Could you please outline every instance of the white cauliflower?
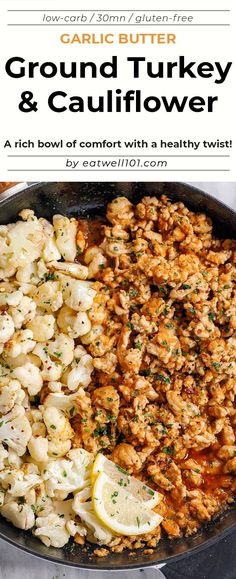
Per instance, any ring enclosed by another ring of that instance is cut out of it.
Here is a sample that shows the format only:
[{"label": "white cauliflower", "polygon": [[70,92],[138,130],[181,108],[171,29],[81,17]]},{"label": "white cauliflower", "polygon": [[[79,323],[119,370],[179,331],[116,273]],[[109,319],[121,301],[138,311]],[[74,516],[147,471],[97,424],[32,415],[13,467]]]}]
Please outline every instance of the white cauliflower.
[{"label": "white cauliflower", "polygon": [[64,302],[71,308],[77,311],[86,311],[91,308],[96,292],[92,287],[92,283],[87,281],[73,279],[68,276],[62,276],[61,274],[60,278],[61,288],[63,295]]},{"label": "white cauliflower", "polygon": [[79,398],[77,397],[85,396],[85,391],[81,388],[74,393],[67,395],[62,392],[54,392],[49,394],[44,401],[44,406],[49,407],[54,407],[67,413],[71,418],[76,410],[75,405],[75,401]]},{"label": "white cauliflower", "polygon": [[18,290],[10,292],[1,292],[0,295],[0,307],[7,305],[12,306],[18,306],[23,296],[22,292]]},{"label": "white cauliflower", "polygon": [[59,458],[63,457],[67,454],[71,447],[71,440],[69,439],[63,440],[59,438],[52,438],[48,443],[48,456],[52,458],[56,458],[55,457]]},{"label": "white cauliflower", "polygon": [[49,262],[53,260],[58,260],[62,257],[59,251],[56,243],[56,239],[55,239],[53,226],[50,222],[43,218],[40,218],[39,221],[43,228],[45,240],[42,252],[42,257],[45,262]]},{"label": "white cauliflower", "polygon": [[86,388],[91,381],[91,375],[93,371],[93,361],[91,355],[85,354],[87,355],[83,355],[76,365],[69,373],[67,377],[67,385],[69,389],[73,391],[78,389],[80,387]]},{"label": "white cauliflower", "polygon": [[61,517],[55,513],[51,513],[44,517],[36,517],[36,529],[34,533],[47,547],[52,546],[52,547],[61,548],[69,541],[70,535],[66,527],[66,523],[63,517]]},{"label": "white cauliflower", "polygon": [[58,214],[53,216],[53,224],[55,232],[56,238],[56,243],[59,250],[62,256],[65,261],[74,262],[77,252],[76,236],[77,230],[77,221],[74,219],[69,219],[66,217]]},{"label": "white cauliflower", "polygon": [[81,449],[73,455],[72,449],[68,454],[69,459],[61,459],[49,461],[46,466],[42,475],[45,482],[46,491],[50,497],[57,496],[57,492],[64,491],[67,495],[71,492],[77,491],[88,486],[90,478],[89,466],[93,456]]},{"label": "white cauliflower", "polygon": [[48,353],[50,357],[59,361],[65,366],[68,366],[72,362],[74,355],[74,340],[69,336],[59,332],[53,341],[48,342],[47,349],[48,347]]},{"label": "white cauliflower", "polygon": [[74,433],[73,429],[71,427],[67,417],[66,417],[62,411],[57,408],[53,407],[44,407],[43,414],[43,419],[50,437],[58,439],[65,440],[69,439],[73,437]]},{"label": "white cauliflower", "polygon": [[42,366],[41,365],[41,362],[39,358],[33,354],[32,353],[26,354],[22,354],[14,358],[13,358],[4,354],[4,361],[6,365],[9,369],[9,378],[12,370],[29,362],[33,364],[38,367]]},{"label": "white cauliflower", "polygon": [[73,278],[81,280],[86,280],[88,276],[88,269],[86,266],[79,264],[81,263],[62,262],[52,261],[47,264],[47,266],[50,270],[58,272],[61,272],[72,277]]},{"label": "white cauliflower", "polygon": [[32,351],[37,343],[33,339],[33,332],[29,329],[22,330],[17,330],[8,342],[5,347],[5,351],[6,355],[14,358],[22,354],[26,354]]},{"label": "white cauliflower", "polygon": [[8,491],[8,495],[14,497],[12,498],[24,497],[29,490],[42,482],[40,477],[38,473],[33,471],[37,471],[37,468],[32,468],[36,465],[26,465],[31,468],[27,468],[25,473],[24,469],[14,469],[2,471],[0,473],[0,481],[3,489]]},{"label": "white cauliflower", "polygon": [[61,392],[62,388],[62,382],[58,381],[50,381],[52,382],[48,382],[48,389],[52,392]]},{"label": "white cauliflower", "polygon": [[6,226],[0,226],[0,279],[7,279],[13,276],[15,272],[15,268],[11,265],[10,260],[11,255],[9,252],[8,241],[7,237],[8,231],[8,227]]},{"label": "white cauliflower", "polygon": [[37,487],[37,491],[35,499],[35,512],[41,516],[47,516],[49,513],[53,511],[53,506],[52,499],[47,495],[44,482],[41,482]]},{"label": "white cauliflower", "polygon": [[47,281],[43,283],[33,291],[32,296],[37,306],[50,313],[58,310],[62,306],[63,302],[62,292],[60,291],[60,287],[59,282],[55,281]]},{"label": "white cauliflower", "polygon": [[24,399],[25,395],[24,391],[21,388],[21,384],[16,380],[10,380],[9,384],[4,386],[0,390],[0,413],[5,414],[7,413],[14,407],[15,403],[21,404]]},{"label": "white cauliflower", "polygon": [[104,526],[102,524],[96,516],[93,509],[92,501],[84,502],[84,494],[79,492],[75,494],[75,495],[72,507],[75,512],[86,525],[90,529],[92,536],[92,540],[104,545],[109,544],[112,538],[112,535],[108,529]]},{"label": "white cauliflower", "polygon": [[11,501],[3,505],[1,509],[1,515],[9,521],[16,527],[23,530],[29,530],[34,526],[35,522],[35,516],[33,510],[30,505],[26,504],[19,504],[15,501]]},{"label": "white cauliflower", "polygon": [[0,441],[0,471],[5,468],[5,466],[6,460],[8,456],[8,452],[4,447],[2,443]]},{"label": "white cauliflower", "polygon": [[10,255],[10,259],[9,261],[12,266],[18,268],[33,262],[40,257],[44,240],[43,229],[37,219],[27,222],[21,222],[19,221],[12,225],[10,229],[8,229],[8,250]]},{"label": "white cauliflower", "polygon": [[68,458],[72,461],[79,465],[83,468],[86,468],[94,461],[92,453],[89,452],[82,448],[74,448],[68,452]]},{"label": "white cauliflower", "polygon": [[9,307],[8,311],[12,318],[16,329],[20,329],[22,327],[23,323],[27,323],[33,319],[35,315],[36,311],[36,304],[33,300],[33,299],[26,295],[23,295],[22,299],[17,307]]},{"label": "white cauliflower", "polygon": [[25,364],[14,369],[13,374],[14,377],[19,380],[23,387],[27,389],[30,396],[34,396],[39,393],[43,385],[43,380],[39,368],[33,364],[29,362]]},{"label": "white cauliflower", "polygon": [[60,379],[62,372],[62,366],[60,362],[58,357],[55,356],[54,361],[49,355],[47,343],[37,343],[34,349],[33,354],[39,358],[43,364],[43,368],[41,371],[41,378],[45,381],[57,381]]},{"label": "white cauliflower", "polygon": [[37,463],[46,462],[47,462],[48,458],[48,439],[41,436],[36,437],[32,436],[29,441],[28,444],[28,449],[31,456]]},{"label": "white cauliflower", "polygon": [[18,267],[16,273],[16,280],[24,284],[26,283],[29,284],[33,284],[33,285],[37,284],[41,281],[39,275],[38,277],[37,263],[35,262],[31,262],[33,263],[29,263],[24,266],[20,267]]},{"label": "white cauliflower", "polygon": [[[1,386],[8,385],[11,377],[11,369],[8,363],[5,359],[2,359],[0,362],[0,380]],[[1,343],[0,345],[1,347]]]},{"label": "white cauliflower", "polygon": [[72,519],[66,522],[66,527],[70,535],[74,537],[77,533],[81,536],[86,536],[87,532],[87,531],[86,527],[82,526],[82,525],[77,523]]},{"label": "white cauliflower", "polygon": [[0,420],[0,441],[5,443],[11,448],[16,451],[19,456],[22,456],[26,451],[26,447],[31,437],[31,427],[29,422],[25,415],[25,411],[23,407],[18,405],[15,405],[11,412],[3,416]]},{"label": "white cauliflower", "polygon": [[88,317],[86,312],[76,312],[67,306],[63,306],[60,310],[57,320],[57,325],[71,337],[75,339],[88,333],[91,329],[91,323]]},{"label": "white cauliflower", "polygon": [[15,329],[14,323],[12,318],[8,313],[3,310],[3,311],[0,312],[0,343],[5,343],[13,336]]},{"label": "white cauliflower", "polygon": [[27,328],[32,331],[33,339],[38,342],[45,342],[49,340],[53,337],[55,330],[55,319],[53,315],[47,314],[42,315],[37,315],[27,324]]},{"label": "white cauliflower", "polygon": [[12,467],[18,469],[20,469],[23,463],[23,460],[18,455],[15,450],[11,449],[13,448],[8,448],[8,451],[7,464]]}]

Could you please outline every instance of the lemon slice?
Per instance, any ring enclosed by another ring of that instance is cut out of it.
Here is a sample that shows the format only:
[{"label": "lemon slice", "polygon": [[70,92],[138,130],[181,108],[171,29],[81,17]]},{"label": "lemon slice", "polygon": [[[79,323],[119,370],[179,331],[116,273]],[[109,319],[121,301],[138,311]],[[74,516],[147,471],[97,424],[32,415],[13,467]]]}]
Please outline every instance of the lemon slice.
[{"label": "lemon slice", "polygon": [[119,487],[125,489],[138,500],[144,503],[146,507],[152,509],[160,503],[163,498],[162,494],[150,488],[141,481],[130,475],[118,465],[108,459],[99,452],[92,466],[91,477],[92,484],[94,484],[99,473],[103,472],[109,476]]},{"label": "lemon slice", "polygon": [[92,500],[95,513],[99,520],[110,530],[115,534],[124,535],[139,535],[149,533],[153,531],[160,524],[162,517],[145,506],[145,504],[129,493],[126,489],[121,487],[103,472],[100,472],[95,481],[92,491]]}]

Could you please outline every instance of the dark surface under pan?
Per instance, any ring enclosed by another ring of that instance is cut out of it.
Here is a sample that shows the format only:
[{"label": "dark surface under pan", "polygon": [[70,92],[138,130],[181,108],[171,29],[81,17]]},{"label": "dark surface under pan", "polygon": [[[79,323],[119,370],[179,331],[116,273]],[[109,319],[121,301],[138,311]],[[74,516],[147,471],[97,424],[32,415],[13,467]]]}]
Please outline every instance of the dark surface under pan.
[{"label": "dark surface under pan", "polygon": [[[216,235],[226,238],[236,236],[236,213],[215,199],[189,185],[180,183],[76,183],[42,183],[31,185],[13,195],[8,190],[0,200],[0,224],[5,224],[15,220],[19,211],[24,208],[33,208],[37,215],[51,218],[54,213],[62,213],[69,216],[94,217],[104,214],[104,208],[107,202],[119,195],[126,195],[132,201],[137,202],[144,195],[158,195],[165,193],[173,200],[181,200],[191,209],[198,212],[205,212],[212,218]],[[221,540],[221,546],[224,542],[224,537],[236,529],[236,510],[233,506],[223,514],[192,537],[169,541],[164,537],[153,554],[146,555],[140,550],[134,552],[131,557],[127,551],[119,554],[112,554],[105,558],[97,558],[93,556],[92,548],[87,550],[73,543],[69,544],[63,549],[47,548],[37,539],[29,533],[18,530],[0,516],[0,537],[6,540],[14,545],[35,555],[55,562],[80,568],[102,570],[119,570],[142,568],[160,563],[170,563],[179,559],[193,554],[212,545],[217,541]]]}]

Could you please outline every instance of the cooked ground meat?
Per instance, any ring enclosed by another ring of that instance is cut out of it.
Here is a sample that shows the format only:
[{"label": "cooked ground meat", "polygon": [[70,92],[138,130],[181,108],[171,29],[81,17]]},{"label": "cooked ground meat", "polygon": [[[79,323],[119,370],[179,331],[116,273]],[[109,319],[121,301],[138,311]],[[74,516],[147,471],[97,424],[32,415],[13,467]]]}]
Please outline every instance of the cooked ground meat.
[{"label": "cooked ground meat", "polygon": [[[126,470],[164,494],[164,502],[155,509],[164,516],[162,529],[171,538],[194,534],[202,524],[209,521],[232,501],[235,492],[236,456],[235,432],[236,412],[234,403],[236,366],[235,361],[236,298],[235,285],[236,241],[215,239],[211,221],[205,214],[194,214],[181,202],[171,203],[165,195],[160,198],[145,197],[136,206],[123,196],[116,199],[107,206],[107,225],[98,224],[102,240],[99,246],[87,245],[82,258],[92,267],[98,293],[89,314],[93,329],[85,345],[94,358],[95,371],[84,402],[88,413],[88,423],[76,418],[73,425],[76,432],[75,444],[88,450],[101,451]],[[155,547],[160,537],[159,529],[156,536],[118,538],[113,541],[111,548],[119,553],[124,547],[135,548],[144,545]],[[84,418],[84,409],[79,409],[80,416]]]}]

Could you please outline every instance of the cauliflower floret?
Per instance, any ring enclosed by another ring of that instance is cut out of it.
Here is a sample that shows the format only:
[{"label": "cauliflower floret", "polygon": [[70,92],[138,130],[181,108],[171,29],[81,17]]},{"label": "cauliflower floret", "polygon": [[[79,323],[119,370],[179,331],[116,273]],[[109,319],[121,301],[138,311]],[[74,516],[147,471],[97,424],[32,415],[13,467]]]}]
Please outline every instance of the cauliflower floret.
[{"label": "cauliflower floret", "polygon": [[90,465],[93,461],[93,457],[92,453],[89,452],[82,448],[74,448],[68,452],[68,458],[78,464],[82,467],[86,467]]},{"label": "cauliflower floret", "polygon": [[7,355],[14,358],[22,354],[26,354],[32,351],[37,343],[33,339],[33,333],[30,329],[25,329],[16,331],[14,335],[7,343],[5,347],[6,356]]},{"label": "cauliflower floret", "polygon": [[30,352],[29,354],[22,354],[14,358],[11,357],[4,354],[4,360],[5,364],[9,367],[9,371],[11,374],[11,370],[12,370],[29,362],[33,364],[38,367],[42,366],[41,365],[41,362],[39,358]]},{"label": "cauliflower floret", "polygon": [[74,537],[77,533],[82,536],[86,536],[87,532],[87,531],[86,527],[82,526],[82,525],[77,523],[73,520],[72,519],[66,522],[66,527],[71,536],[73,536]]},{"label": "cauliflower floret", "polygon": [[85,395],[85,391],[81,388],[74,393],[69,395],[64,394],[63,392],[59,392],[51,393],[48,395],[44,401],[44,406],[49,407],[55,407],[60,410],[61,410],[66,413],[70,416],[70,419],[73,415],[73,408],[75,411],[75,401],[77,398]]},{"label": "cauliflower floret", "polygon": [[91,375],[93,371],[93,364],[92,357],[87,354],[82,356],[78,363],[76,365],[69,373],[67,377],[67,385],[69,389],[73,391],[77,389],[82,386],[82,387],[86,388],[89,384],[91,380]]},{"label": "cauliflower floret", "polygon": [[25,496],[28,491],[32,488],[36,486],[41,483],[41,479],[37,472],[37,468],[33,468],[36,466],[32,464],[28,464],[26,469],[17,469],[7,470],[0,472],[0,481],[3,489],[8,491],[9,495],[15,498]]},{"label": "cauliflower floret", "polygon": [[23,463],[23,461],[18,455],[15,450],[11,449],[13,448],[8,448],[8,454],[7,461],[8,465],[14,468],[19,469],[20,469]]},{"label": "cauliflower floret", "polygon": [[62,292],[60,290],[59,282],[55,281],[47,281],[42,284],[34,290],[32,296],[37,306],[50,313],[58,310],[62,306],[63,302]]},{"label": "cauliflower floret", "polygon": [[8,243],[7,235],[8,233],[8,227],[6,226],[0,226],[0,278],[2,279],[6,279],[13,276],[15,272],[15,268],[11,265],[9,261],[10,257]]},{"label": "cauliflower floret", "polygon": [[63,517],[61,517],[55,513],[51,513],[45,517],[36,517],[36,529],[34,532],[35,536],[36,536],[48,547],[53,546],[51,547],[61,548],[69,541],[70,535],[66,527],[66,523]]},{"label": "cauliflower floret", "polygon": [[23,296],[22,292],[18,290],[10,292],[1,292],[0,295],[0,307],[7,305],[16,307],[17,306],[18,306]]},{"label": "cauliflower floret", "polygon": [[74,355],[74,340],[65,334],[60,333],[56,337],[54,341],[38,343],[34,349],[33,353],[40,358],[43,364],[43,370],[41,371],[41,375],[44,381],[49,381],[51,382],[59,380],[62,374],[63,366],[68,366],[72,362]]},{"label": "cauliflower floret", "polygon": [[35,517],[32,509],[30,505],[26,504],[19,504],[15,501],[11,501],[3,505],[1,509],[1,515],[9,521],[16,527],[23,530],[29,530],[34,526],[35,522]]},{"label": "cauliflower floret", "polygon": [[11,380],[8,385],[2,387],[0,391],[0,413],[5,414],[9,412],[14,407],[15,403],[21,404],[24,399],[25,394],[21,387],[20,383],[16,380]]},{"label": "cauliflower floret", "polygon": [[67,454],[71,447],[71,439],[63,440],[55,438],[51,438],[53,439],[49,440],[48,447],[48,455],[53,458],[58,457],[58,458],[63,457]]},{"label": "cauliflower floret", "polygon": [[[3,358],[0,362],[0,380],[1,386],[8,385],[11,377],[11,369],[8,363],[9,362],[4,359]],[[0,346],[1,348],[1,343]]]},{"label": "cauliflower floret", "polygon": [[44,240],[43,229],[37,219],[24,223],[20,221],[12,225],[8,232],[8,238],[9,244],[8,248],[10,256],[10,264],[14,267],[21,267],[36,260],[40,257]]},{"label": "cauliflower floret", "polygon": [[61,287],[63,295],[64,302],[71,308],[77,311],[85,311],[91,308],[96,292],[92,287],[92,283],[87,281],[78,280],[70,278],[67,276],[60,276],[61,283]]},{"label": "cauliflower floret", "polygon": [[65,261],[74,262],[77,252],[76,238],[77,228],[77,221],[74,219],[68,219],[67,217],[57,214],[53,216],[53,224],[55,232],[56,238],[56,243],[59,250],[61,254]]},{"label": "cauliflower floret", "polygon": [[68,453],[69,459],[64,459],[52,460],[48,462],[43,472],[42,476],[45,482],[45,487],[49,496],[52,497],[59,491],[63,491],[67,494],[76,490],[82,489],[89,485],[90,475],[89,466],[93,458],[91,454],[81,449],[74,449],[76,451],[73,455],[73,450]]},{"label": "cauliflower floret", "polygon": [[91,329],[91,323],[86,313],[87,312],[76,312],[72,309],[65,305],[60,310],[59,314],[57,318],[57,323],[61,330],[65,331],[71,337],[75,339],[88,333]]},{"label": "cauliflower floret", "polygon": [[35,315],[36,311],[36,304],[31,298],[26,295],[24,295],[21,300],[18,306],[16,307],[10,307],[8,311],[12,318],[16,329],[20,329],[22,327],[23,323],[27,323],[33,319]]},{"label": "cauliflower floret", "polygon": [[0,441],[0,471],[5,468],[5,463],[8,456],[8,452],[4,447]]},{"label": "cauliflower floret", "polygon": [[32,321],[27,324],[27,328],[32,331],[33,339],[38,342],[44,342],[51,339],[53,337],[55,330],[55,319],[53,315],[36,315]]},{"label": "cauliflower floret", "polygon": [[24,284],[27,283],[32,284],[34,285],[39,283],[40,282],[40,278],[38,275],[37,264],[38,263],[34,262],[33,263],[29,263],[24,266],[17,268],[16,275],[16,279],[20,282]]},{"label": "cauliflower floret", "polygon": [[72,507],[75,512],[91,531],[93,541],[103,544],[109,544],[112,538],[112,534],[110,532],[99,520],[95,515],[93,508],[92,501],[84,502],[83,492],[79,492],[75,494],[75,495]]},{"label": "cauliflower floret", "polygon": [[48,387],[51,392],[61,392],[62,388],[62,383],[59,381],[52,381],[48,383]]},{"label": "cauliflower floret", "polygon": [[45,423],[48,433],[51,438],[58,438],[62,440],[66,440],[72,438],[74,434],[74,432],[70,425],[68,419],[61,410],[54,407],[46,407],[43,411],[43,419]]},{"label": "cauliflower floret", "polygon": [[44,482],[41,482],[37,487],[37,491],[35,499],[35,510],[37,514],[40,514],[40,516],[46,516],[51,512],[53,511],[53,506],[52,499],[47,495]]},{"label": "cauliflower floret", "polygon": [[49,342],[47,346],[48,348],[48,354],[53,358],[59,361],[65,366],[68,366],[73,361],[74,353],[74,340],[70,337],[65,334],[59,333],[56,337],[54,341]]},{"label": "cauliflower floret", "polygon": [[56,360],[52,360],[49,354],[48,349],[47,343],[37,343],[34,349],[33,354],[39,358],[43,364],[43,368],[41,371],[41,378],[45,381],[56,381],[60,379],[62,372],[62,366],[60,362],[58,357],[56,357]]},{"label": "cauliflower floret", "polygon": [[79,264],[81,263],[59,262],[52,261],[47,264],[47,267],[51,270],[61,272],[72,277],[76,279],[83,280],[87,279],[88,275],[88,269],[86,266]]},{"label": "cauliflower floret", "polygon": [[50,222],[43,218],[40,218],[39,221],[43,228],[45,239],[42,254],[43,259],[46,263],[51,261],[54,260],[58,260],[62,257],[59,251],[57,246],[56,241],[54,234],[53,226]]},{"label": "cauliflower floret", "polygon": [[31,436],[31,427],[29,421],[25,415],[25,411],[23,407],[18,405],[15,405],[11,412],[3,416],[0,421],[0,441],[4,442],[11,448],[15,450],[20,457],[26,452],[26,447]]},{"label": "cauliflower floret", "polygon": [[48,439],[41,436],[36,437],[32,436],[28,444],[28,449],[31,456],[36,462],[47,462],[48,458]]},{"label": "cauliflower floret", "polygon": [[3,311],[1,312],[0,313],[0,343],[4,343],[8,341],[13,335],[15,330],[14,323],[12,318],[7,312]]},{"label": "cauliflower floret", "polygon": [[32,363],[28,362],[28,363],[14,369],[13,374],[15,378],[19,380],[23,387],[27,389],[30,396],[33,396],[39,393],[43,385],[43,380],[39,368]]}]

